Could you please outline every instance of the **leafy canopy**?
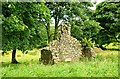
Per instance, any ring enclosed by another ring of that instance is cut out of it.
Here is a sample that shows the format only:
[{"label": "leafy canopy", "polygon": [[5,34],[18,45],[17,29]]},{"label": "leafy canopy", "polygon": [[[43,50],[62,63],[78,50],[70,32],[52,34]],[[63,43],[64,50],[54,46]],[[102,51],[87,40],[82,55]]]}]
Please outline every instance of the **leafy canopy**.
[{"label": "leafy canopy", "polygon": [[95,13],[93,15],[94,19],[101,24],[99,25],[104,29],[101,29],[98,35],[98,40],[96,40],[96,43],[100,45],[108,44],[114,42],[120,42],[120,18],[119,20],[120,16],[120,2],[103,2],[97,5]]},{"label": "leafy canopy", "polygon": [[39,46],[43,46],[47,44],[47,35],[45,26],[46,22],[49,22],[50,20],[50,16],[49,12],[50,12],[48,8],[46,7],[44,3],[40,2],[41,3],[33,3],[35,2],[28,3],[16,2],[8,3],[10,2],[6,2],[2,4],[3,12],[3,26],[2,30],[3,32],[3,36],[2,34],[3,42],[2,41],[3,48],[1,49],[6,50],[11,50],[18,49],[23,51],[31,49]]}]

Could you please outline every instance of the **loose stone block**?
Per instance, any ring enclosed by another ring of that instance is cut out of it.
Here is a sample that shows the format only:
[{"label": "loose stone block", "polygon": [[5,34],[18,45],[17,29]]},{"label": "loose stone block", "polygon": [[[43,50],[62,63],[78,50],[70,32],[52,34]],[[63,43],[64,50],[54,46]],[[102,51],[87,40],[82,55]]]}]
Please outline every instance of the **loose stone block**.
[{"label": "loose stone block", "polygon": [[51,51],[46,49],[42,49],[41,52],[41,59],[40,57],[39,61],[46,65],[47,64],[54,64],[52,53]]},{"label": "loose stone block", "polygon": [[94,57],[95,53],[93,49],[94,48],[83,48],[82,51],[83,56],[90,58],[89,59],[93,57]]}]

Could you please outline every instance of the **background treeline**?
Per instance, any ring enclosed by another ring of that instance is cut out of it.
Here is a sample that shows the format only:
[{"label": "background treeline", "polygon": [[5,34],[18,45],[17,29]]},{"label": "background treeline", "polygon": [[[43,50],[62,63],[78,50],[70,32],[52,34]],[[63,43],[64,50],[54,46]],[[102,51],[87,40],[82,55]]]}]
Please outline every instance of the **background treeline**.
[{"label": "background treeline", "polygon": [[[104,47],[112,43],[116,44],[120,43],[120,2],[103,2],[99,4],[96,6],[96,10],[92,10],[89,8],[96,4],[97,3],[85,2],[25,2],[3,2],[2,5],[2,15],[0,15],[2,19],[2,50],[4,51],[13,50],[12,57],[12,61],[13,63],[17,63],[16,58],[15,60],[16,49],[20,50],[24,52],[27,50],[30,50],[34,48],[37,48],[46,46],[50,41],[55,40],[57,39],[58,33],[58,25],[60,21],[64,21],[68,23],[71,28],[71,35],[76,38],[80,41],[83,47],[92,47],[96,46],[101,48],[103,49],[107,49]],[[55,18],[55,26],[50,26],[51,22],[52,24],[51,18]],[[54,27],[54,29],[50,30]]]}]

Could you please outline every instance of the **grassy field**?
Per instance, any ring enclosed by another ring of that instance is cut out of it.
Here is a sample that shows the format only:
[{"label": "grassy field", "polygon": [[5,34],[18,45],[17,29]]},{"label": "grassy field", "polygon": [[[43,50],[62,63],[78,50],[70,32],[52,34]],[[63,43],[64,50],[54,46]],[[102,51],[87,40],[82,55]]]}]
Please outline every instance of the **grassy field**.
[{"label": "grassy field", "polygon": [[2,63],[1,68],[2,72],[2,76],[7,77],[117,77],[118,75],[118,51],[113,51],[109,50],[103,51],[102,50],[96,53],[95,58],[91,60],[91,61],[84,58],[82,58],[79,62],[75,62],[67,63],[63,62],[50,66],[52,65],[47,65],[39,64],[38,60],[40,52],[36,49],[35,49],[31,51],[30,50],[28,54],[22,54],[20,50],[19,52],[17,49],[17,60],[22,64],[10,64],[11,60],[11,51],[6,55],[2,56]]}]

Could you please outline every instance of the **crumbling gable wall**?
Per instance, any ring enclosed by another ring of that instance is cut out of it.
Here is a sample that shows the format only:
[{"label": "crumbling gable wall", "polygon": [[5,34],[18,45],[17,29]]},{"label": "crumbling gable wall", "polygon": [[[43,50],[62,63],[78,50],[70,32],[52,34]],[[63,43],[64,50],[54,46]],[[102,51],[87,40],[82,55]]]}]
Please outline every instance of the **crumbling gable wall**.
[{"label": "crumbling gable wall", "polygon": [[44,48],[45,49],[50,50],[52,53],[52,58],[54,61],[54,63],[57,63],[61,61],[68,61],[66,62],[75,61],[77,60],[78,61],[81,55],[81,45],[79,41],[75,38],[70,35],[70,27],[65,24],[64,24],[60,26],[59,25],[58,39],[51,42],[50,43],[48,47]]}]

